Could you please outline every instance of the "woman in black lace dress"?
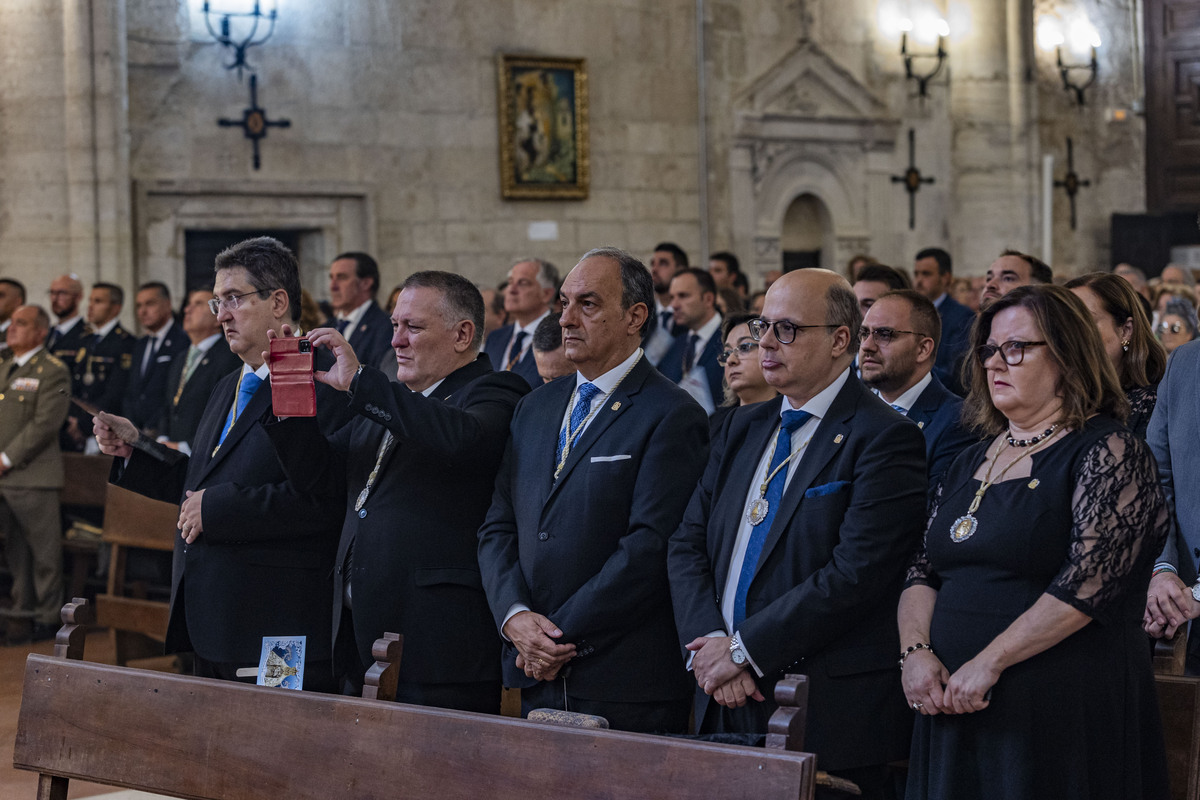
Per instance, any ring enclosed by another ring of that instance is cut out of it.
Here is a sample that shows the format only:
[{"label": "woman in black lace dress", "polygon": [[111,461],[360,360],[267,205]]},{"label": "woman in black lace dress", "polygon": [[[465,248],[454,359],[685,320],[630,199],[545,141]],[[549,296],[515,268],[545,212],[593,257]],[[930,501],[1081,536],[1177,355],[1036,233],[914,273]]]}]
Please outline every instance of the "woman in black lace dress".
[{"label": "woman in black lace dress", "polygon": [[1166,797],[1166,766],[1147,641],[1140,622],[1151,565],[1166,535],[1167,514],[1153,459],[1143,441],[1120,424],[1129,407],[1085,305],[1066,289],[1045,285],[1015,289],[984,310],[973,333],[971,390],[963,413],[990,438],[957,457],[935,494],[923,549],[915,557],[899,607],[902,678],[907,700],[918,715],[912,746],[907,798],[971,799],[1135,800]]},{"label": "woman in black lace dress", "polygon": [[1148,424],[1157,399],[1157,386],[1165,371],[1167,353],[1154,334],[1150,320],[1138,296],[1126,279],[1114,274],[1097,272],[1077,277],[1066,284],[1086,305],[1099,332],[1104,349],[1115,367],[1120,384],[1131,406],[1126,426],[1144,440]]}]

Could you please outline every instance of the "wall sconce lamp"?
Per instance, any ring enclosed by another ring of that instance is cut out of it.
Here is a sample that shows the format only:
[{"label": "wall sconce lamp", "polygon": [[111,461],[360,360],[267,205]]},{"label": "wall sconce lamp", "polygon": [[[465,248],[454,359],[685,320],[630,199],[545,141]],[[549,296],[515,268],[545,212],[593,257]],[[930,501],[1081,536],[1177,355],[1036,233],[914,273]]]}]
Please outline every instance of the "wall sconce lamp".
[{"label": "wall sconce lamp", "polygon": [[[902,28],[901,45],[900,52],[905,64],[906,78],[917,81],[918,87],[918,93],[921,98],[927,97],[927,90],[929,82],[940,72],[948,55],[945,49],[945,38],[950,34],[947,22],[939,18],[932,21],[933,29],[936,33],[936,51],[932,53],[926,52],[910,52],[908,46],[908,33],[914,28],[911,21],[905,20],[906,26]],[[922,74],[917,72],[914,68],[915,59],[936,60],[931,70]]]},{"label": "wall sconce lamp", "polygon": [[[888,39],[900,34],[900,53],[904,63],[906,78],[917,83],[919,97],[923,99],[928,96],[928,85],[941,71],[948,57],[945,43],[950,31],[948,24],[933,4],[922,0],[881,0],[878,21],[881,30]],[[910,47],[910,37],[917,46],[930,46],[936,44],[936,49],[931,52],[927,49],[916,52]],[[918,60],[924,65],[932,64],[922,71],[917,68]]]},{"label": "wall sconce lamp", "polygon": [[[220,45],[231,48],[234,53],[234,61],[225,65],[228,70],[236,69],[240,81],[243,69],[251,69],[246,59],[246,52],[251,47],[264,44],[273,34],[277,16],[277,9],[272,2],[270,13],[264,13],[261,9],[259,0],[254,0],[252,10],[248,11],[222,11],[211,9],[209,0],[205,0],[202,7],[205,23],[210,34]],[[232,33],[233,26],[230,21],[236,18],[243,18],[251,20],[245,36],[235,37]],[[213,16],[219,17],[218,30],[214,28],[212,21]],[[268,24],[264,32],[260,33],[259,28],[264,21]]]},{"label": "wall sconce lamp", "polygon": [[[1043,16],[1038,23],[1036,35],[1039,46],[1045,50],[1055,49],[1056,66],[1065,91],[1072,93],[1078,106],[1085,106],[1085,92],[1096,80],[1098,69],[1096,49],[1102,44],[1098,33],[1083,14],[1076,15],[1064,33],[1062,20],[1053,14]],[[1074,54],[1088,53],[1088,61],[1081,63],[1070,63],[1064,60],[1063,50],[1064,45]]]}]

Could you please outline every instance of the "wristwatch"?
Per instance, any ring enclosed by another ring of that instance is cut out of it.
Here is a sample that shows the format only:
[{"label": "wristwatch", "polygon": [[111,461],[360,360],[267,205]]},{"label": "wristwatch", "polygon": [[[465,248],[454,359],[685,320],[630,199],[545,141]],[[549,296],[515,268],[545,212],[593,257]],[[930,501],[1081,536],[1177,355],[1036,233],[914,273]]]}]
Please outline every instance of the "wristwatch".
[{"label": "wristwatch", "polygon": [[738,635],[734,634],[731,638],[730,645],[730,658],[735,665],[741,667],[746,665],[748,658]]},{"label": "wristwatch", "polygon": [[1200,602],[1200,579],[1196,583],[1191,586],[1191,593],[1193,598],[1198,602]]}]

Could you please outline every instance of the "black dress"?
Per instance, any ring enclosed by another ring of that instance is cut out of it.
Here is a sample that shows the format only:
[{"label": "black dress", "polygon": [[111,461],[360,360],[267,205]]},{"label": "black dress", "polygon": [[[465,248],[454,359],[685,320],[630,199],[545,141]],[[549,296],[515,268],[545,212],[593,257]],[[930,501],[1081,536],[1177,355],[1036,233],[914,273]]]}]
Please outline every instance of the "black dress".
[{"label": "black dress", "polygon": [[1051,798],[1058,800],[1132,800],[1167,797],[1166,765],[1147,638],[1140,626],[1151,567],[1165,536],[1168,517],[1152,456],[1143,442],[1113,420],[1099,417],[1032,456],[1032,477],[1010,479],[991,486],[977,511],[978,529],[968,540],[953,542],[950,527],[964,514],[980,483],[973,476],[988,452],[988,441],[967,449],[953,462],[935,498],[923,552],[919,553],[909,573],[909,584],[926,584],[938,590],[930,631],[932,648],[951,674],[981,651],[1046,592],[1093,618],[1086,626],[1049,649],[1003,671],[993,688],[989,707],[971,714],[916,716],[906,799]]},{"label": "black dress", "polygon": [[1126,395],[1131,407],[1127,427],[1140,438],[1145,440],[1148,425],[1157,401],[1157,384],[1149,386],[1143,387],[1136,386],[1126,389]]}]

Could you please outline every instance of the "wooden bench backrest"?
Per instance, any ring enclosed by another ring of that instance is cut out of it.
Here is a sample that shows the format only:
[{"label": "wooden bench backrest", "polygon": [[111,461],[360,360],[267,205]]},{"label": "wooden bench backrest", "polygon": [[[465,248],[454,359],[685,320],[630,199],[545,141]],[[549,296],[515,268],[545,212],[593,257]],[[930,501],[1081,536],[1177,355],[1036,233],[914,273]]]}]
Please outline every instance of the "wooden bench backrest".
[{"label": "wooden bench backrest", "polygon": [[91,455],[84,455],[80,453],[63,453],[64,485],[60,499],[61,504],[96,507],[104,507],[106,500],[106,489],[112,463],[111,456]]},{"label": "wooden bench backrest", "polygon": [[126,547],[137,547],[169,551],[173,550],[179,511],[179,505],[151,499],[115,485],[109,484],[107,490],[103,536],[105,542]]},{"label": "wooden bench backrest", "polygon": [[13,765],[42,773],[181,797],[250,800],[266,797],[307,798],[488,798],[512,800],[546,797],[708,797],[794,800],[811,796],[816,758],[810,754],[700,743],[658,736],[554,727],[514,719],[321,694],[280,690],[32,655],[28,657]]}]

